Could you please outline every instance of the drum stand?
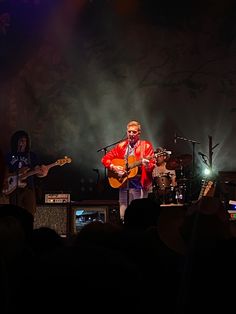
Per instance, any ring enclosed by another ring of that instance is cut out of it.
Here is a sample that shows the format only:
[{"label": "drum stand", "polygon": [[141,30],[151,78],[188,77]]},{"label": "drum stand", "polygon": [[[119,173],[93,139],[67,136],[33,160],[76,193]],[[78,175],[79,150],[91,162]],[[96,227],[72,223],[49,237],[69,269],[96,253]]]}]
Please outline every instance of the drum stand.
[{"label": "drum stand", "polygon": [[[181,137],[176,134],[175,137],[175,143],[177,139],[189,142],[192,144],[192,172],[191,176],[192,178],[190,179],[194,180],[195,178],[195,146],[196,144],[200,144],[200,142],[198,142],[195,140],[190,139],[183,137]],[[190,183],[190,192],[189,190],[190,198],[190,203],[192,200],[192,183]]]},{"label": "drum stand", "polygon": [[183,169],[184,169],[182,164],[181,163],[180,170],[180,177],[179,182],[181,182],[181,184],[177,186],[176,195],[176,200],[177,204],[185,203],[186,199],[186,195],[187,187],[185,182],[187,181],[187,180],[184,174]]}]

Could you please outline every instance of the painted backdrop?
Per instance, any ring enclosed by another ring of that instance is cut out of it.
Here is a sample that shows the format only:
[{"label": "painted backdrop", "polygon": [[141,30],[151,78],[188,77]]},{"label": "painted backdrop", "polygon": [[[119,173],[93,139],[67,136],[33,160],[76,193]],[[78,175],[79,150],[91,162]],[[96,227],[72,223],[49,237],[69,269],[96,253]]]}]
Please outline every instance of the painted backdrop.
[{"label": "painted backdrop", "polygon": [[[1,105],[0,144],[4,152],[8,150],[10,137],[15,130],[24,129],[31,135],[32,149],[40,154],[45,163],[50,163],[65,156],[72,157],[72,163],[64,166],[52,169],[42,184],[43,191],[71,191],[75,200],[82,198],[103,197],[99,184],[105,173],[100,161],[106,148],[125,136],[126,125],[129,120],[139,120],[142,125],[142,137],[151,141],[155,147],[162,146],[172,151],[173,157],[188,153],[195,156],[197,173],[204,165],[198,151],[209,157],[209,140],[212,139],[213,155],[213,167],[216,171],[236,171],[235,127],[236,107],[235,103],[236,87],[236,22],[234,1],[229,0],[217,5],[211,1],[192,1],[191,5],[186,1],[167,1],[165,5],[160,1],[127,0],[123,1],[73,1],[13,1],[1,0],[0,5],[0,28],[1,66],[0,77],[1,85],[0,101]],[[174,142],[175,135],[181,138]]]}]

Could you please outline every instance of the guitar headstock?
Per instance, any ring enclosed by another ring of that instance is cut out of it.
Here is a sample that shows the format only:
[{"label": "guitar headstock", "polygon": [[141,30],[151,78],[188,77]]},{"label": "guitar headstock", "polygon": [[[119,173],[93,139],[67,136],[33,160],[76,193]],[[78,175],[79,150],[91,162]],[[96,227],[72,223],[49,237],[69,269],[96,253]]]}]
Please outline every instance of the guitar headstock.
[{"label": "guitar headstock", "polygon": [[55,162],[60,166],[62,166],[67,163],[71,163],[72,161],[73,160],[69,157],[65,156],[64,158],[60,159],[59,159]]},{"label": "guitar headstock", "polygon": [[203,196],[212,196],[213,191],[214,193],[213,187],[214,189],[214,182],[210,180],[208,182],[207,180],[204,184],[204,189]]}]

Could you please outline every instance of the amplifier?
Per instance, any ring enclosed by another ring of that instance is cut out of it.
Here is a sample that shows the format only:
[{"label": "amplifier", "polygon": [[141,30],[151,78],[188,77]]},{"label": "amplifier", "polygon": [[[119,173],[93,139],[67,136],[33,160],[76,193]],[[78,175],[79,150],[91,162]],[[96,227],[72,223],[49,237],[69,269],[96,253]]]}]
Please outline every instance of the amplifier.
[{"label": "amplifier", "polygon": [[70,194],[66,193],[63,194],[59,193],[57,194],[45,194],[45,204],[58,203],[56,204],[66,203],[70,203]]}]

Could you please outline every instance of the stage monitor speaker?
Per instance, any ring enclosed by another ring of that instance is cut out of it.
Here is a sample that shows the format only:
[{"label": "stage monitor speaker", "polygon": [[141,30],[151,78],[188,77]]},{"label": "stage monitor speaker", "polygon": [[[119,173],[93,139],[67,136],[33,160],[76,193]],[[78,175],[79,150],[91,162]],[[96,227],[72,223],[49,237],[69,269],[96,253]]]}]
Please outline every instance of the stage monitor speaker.
[{"label": "stage monitor speaker", "polygon": [[56,232],[62,236],[67,236],[70,230],[70,212],[69,214],[70,208],[70,204],[62,204],[64,205],[57,204],[53,204],[47,205],[49,204],[45,205],[37,205],[37,208],[34,220],[34,229],[42,227],[48,227],[55,230]]},{"label": "stage monitor speaker", "polygon": [[71,233],[75,233],[79,232],[82,228],[90,222],[95,221],[99,221],[104,223],[108,222],[114,224],[119,223],[119,206],[117,201],[107,200],[87,200],[85,201],[77,202],[72,205],[70,213],[71,213],[70,220],[70,227]]}]

